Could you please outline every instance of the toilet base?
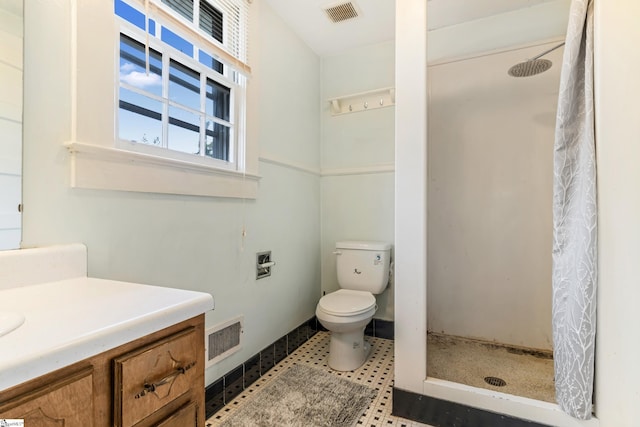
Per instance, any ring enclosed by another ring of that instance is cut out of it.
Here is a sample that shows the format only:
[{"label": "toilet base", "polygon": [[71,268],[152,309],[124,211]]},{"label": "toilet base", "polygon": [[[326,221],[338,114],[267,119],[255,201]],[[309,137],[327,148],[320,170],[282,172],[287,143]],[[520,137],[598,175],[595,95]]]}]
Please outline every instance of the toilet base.
[{"label": "toilet base", "polygon": [[341,333],[331,332],[328,365],[333,369],[339,371],[349,371],[354,370],[362,366],[368,357],[371,351],[371,345],[364,340],[364,328],[361,330]]}]

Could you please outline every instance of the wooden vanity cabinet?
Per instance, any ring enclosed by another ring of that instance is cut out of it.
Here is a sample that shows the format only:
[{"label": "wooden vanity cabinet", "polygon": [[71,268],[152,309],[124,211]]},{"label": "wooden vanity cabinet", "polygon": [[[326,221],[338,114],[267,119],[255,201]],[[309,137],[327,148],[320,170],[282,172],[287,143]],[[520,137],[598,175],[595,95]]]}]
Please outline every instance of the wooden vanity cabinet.
[{"label": "wooden vanity cabinet", "polygon": [[31,381],[34,389],[10,401],[0,404],[0,419],[23,419],[25,426],[34,427],[55,427],[59,426],[72,427],[93,427],[93,398],[92,367],[87,367],[72,374],[65,375],[53,382],[36,380]]},{"label": "wooden vanity cabinet", "polygon": [[204,397],[204,314],[193,318],[85,360],[6,390],[0,392],[0,418],[24,418],[26,427],[51,427],[63,425],[67,427],[145,427],[149,426],[168,427],[203,427],[205,422]]}]

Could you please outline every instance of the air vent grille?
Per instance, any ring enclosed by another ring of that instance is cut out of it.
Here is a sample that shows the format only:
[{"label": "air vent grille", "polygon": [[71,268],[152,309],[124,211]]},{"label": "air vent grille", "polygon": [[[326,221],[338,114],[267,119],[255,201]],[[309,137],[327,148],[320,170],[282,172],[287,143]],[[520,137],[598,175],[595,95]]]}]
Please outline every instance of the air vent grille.
[{"label": "air vent grille", "polygon": [[329,18],[332,22],[336,23],[351,19],[358,17],[358,12],[355,6],[352,2],[348,2],[328,7],[324,9],[327,14]]},{"label": "air vent grille", "polygon": [[243,317],[241,316],[209,329],[205,332],[206,364],[207,367],[212,365],[234,353],[240,349],[242,345],[243,325]]},{"label": "air vent grille", "polygon": [[240,338],[241,326],[239,322],[237,322],[219,331],[213,333],[209,335],[209,350],[208,359],[209,361],[219,356],[240,344]]}]

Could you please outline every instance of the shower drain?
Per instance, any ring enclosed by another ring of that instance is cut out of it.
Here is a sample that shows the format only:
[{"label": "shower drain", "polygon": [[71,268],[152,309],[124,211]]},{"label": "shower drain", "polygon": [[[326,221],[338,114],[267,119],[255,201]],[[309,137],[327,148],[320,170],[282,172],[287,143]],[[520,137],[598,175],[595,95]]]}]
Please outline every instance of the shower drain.
[{"label": "shower drain", "polygon": [[488,376],[484,378],[484,381],[490,385],[500,387],[506,386],[506,381],[502,380],[501,378]]}]

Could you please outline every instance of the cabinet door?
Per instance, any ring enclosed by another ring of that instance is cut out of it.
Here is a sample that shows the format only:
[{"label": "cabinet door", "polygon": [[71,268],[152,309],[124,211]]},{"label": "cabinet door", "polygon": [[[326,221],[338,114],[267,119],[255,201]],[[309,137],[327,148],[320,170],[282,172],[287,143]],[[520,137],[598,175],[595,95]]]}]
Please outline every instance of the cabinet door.
[{"label": "cabinet door", "polygon": [[24,419],[26,427],[90,427],[94,425],[93,421],[92,368],[87,368],[77,373],[41,387],[10,401],[0,404],[0,419]]},{"label": "cabinet door", "polygon": [[195,328],[190,328],[120,357],[114,360],[115,385],[114,390],[114,422],[117,427],[128,427],[133,426],[180,397],[191,392],[191,387],[203,387],[198,382],[199,377],[198,372],[203,369],[199,361],[197,348],[203,338],[195,333]]}]

